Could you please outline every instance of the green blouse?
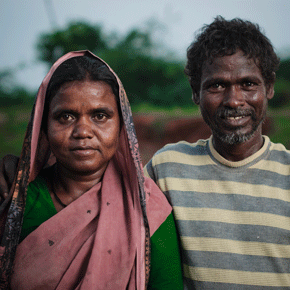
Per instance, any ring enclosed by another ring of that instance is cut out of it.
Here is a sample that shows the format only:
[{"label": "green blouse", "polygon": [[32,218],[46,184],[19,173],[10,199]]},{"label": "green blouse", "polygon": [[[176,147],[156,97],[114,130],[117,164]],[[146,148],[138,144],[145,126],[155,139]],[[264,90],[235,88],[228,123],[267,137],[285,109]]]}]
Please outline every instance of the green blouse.
[{"label": "green blouse", "polygon": [[[163,289],[173,290],[183,289],[181,266],[178,243],[175,225],[172,212],[151,237],[151,269],[148,289],[165,290]],[[47,187],[45,179],[39,175],[34,181],[30,183],[27,192],[27,196],[24,217],[20,239],[20,242],[41,224],[57,213]]]}]

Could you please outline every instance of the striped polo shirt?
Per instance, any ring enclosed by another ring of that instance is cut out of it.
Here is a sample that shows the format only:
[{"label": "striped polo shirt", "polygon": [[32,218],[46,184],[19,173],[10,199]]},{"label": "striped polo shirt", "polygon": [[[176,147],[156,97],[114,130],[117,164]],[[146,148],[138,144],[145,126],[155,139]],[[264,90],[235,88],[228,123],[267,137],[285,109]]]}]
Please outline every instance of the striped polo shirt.
[{"label": "striped polo shirt", "polygon": [[146,166],[145,173],[151,177],[156,182],[172,204],[178,232],[180,237],[184,281],[185,289],[290,289],[290,153],[283,145],[271,143],[268,136],[264,136],[264,145],[258,152],[244,160],[236,162],[231,162],[223,158],[213,147],[211,138],[207,140],[200,140],[194,144],[183,142],[167,145],[156,153]]}]

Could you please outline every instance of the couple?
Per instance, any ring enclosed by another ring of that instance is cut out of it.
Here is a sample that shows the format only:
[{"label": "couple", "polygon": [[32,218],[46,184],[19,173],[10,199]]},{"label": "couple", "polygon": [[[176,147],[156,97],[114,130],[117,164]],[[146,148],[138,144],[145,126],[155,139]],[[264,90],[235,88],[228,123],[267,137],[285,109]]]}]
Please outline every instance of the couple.
[{"label": "couple", "polygon": [[[212,130],[212,137],[208,140],[201,140],[194,144],[184,142],[166,146],[154,155],[144,170],[165,194],[172,205],[182,257],[183,287],[180,281],[180,264],[177,251],[169,250],[177,247],[174,223],[171,218],[171,209],[164,197],[149,179],[144,179],[130,112],[121,84],[118,79],[119,97],[115,100],[116,93],[114,87],[104,80],[95,81],[85,78],[86,87],[80,80],[72,80],[52,90],[50,104],[44,105],[48,115],[43,118],[37,102],[35,109],[36,121],[29,126],[15,180],[12,200],[1,245],[12,256],[17,243],[13,238],[16,230],[23,232],[27,217],[37,207],[35,199],[26,204],[23,227],[19,221],[23,207],[24,190],[29,182],[27,202],[35,184],[40,178],[56,214],[26,236],[17,248],[12,277],[12,289],[42,289],[31,285],[48,277],[36,277],[38,264],[45,273],[58,262],[52,274],[57,275],[53,286],[43,283],[45,289],[65,289],[58,285],[70,285],[68,289],[144,289],[149,279],[148,289],[260,289],[285,289],[290,287],[289,261],[290,253],[289,183],[290,153],[281,145],[272,143],[267,136],[262,136],[262,123],[266,115],[267,103],[274,95],[275,72],[280,64],[270,42],[253,23],[237,19],[228,21],[218,16],[212,24],[205,26],[188,49],[186,70],[193,93],[193,101],[200,106],[202,116]],[[103,149],[98,148],[96,154],[82,139],[102,141]],[[1,171],[7,176],[14,163],[5,158]],[[45,146],[50,147],[56,161],[49,159],[50,166],[43,167],[48,157]],[[59,218],[65,224],[60,230],[53,221]],[[168,275],[159,274],[159,282],[155,275],[165,267]],[[119,260],[114,262],[109,259],[116,250]],[[110,214],[110,207],[117,198],[115,205],[120,207]],[[148,262],[151,249],[151,271],[148,279]],[[67,259],[71,259],[63,269],[57,266]],[[156,251],[165,259],[159,265]],[[80,230],[65,246],[61,245],[75,233]],[[31,171],[26,171],[27,163],[31,163]],[[35,258],[42,262],[31,266]],[[54,245],[60,256],[54,256]],[[69,145],[76,140],[82,145]],[[115,117],[117,110],[119,114],[119,123]],[[112,240],[116,241],[115,248],[111,247]],[[95,217],[87,221],[92,212]],[[29,273],[31,277],[23,287]],[[42,85],[39,94],[44,94]],[[92,173],[93,181],[87,176]],[[68,254],[75,250],[71,258]],[[84,94],[89,102],[83,100]],[[50,76],[44,82],[49,83]]]}]

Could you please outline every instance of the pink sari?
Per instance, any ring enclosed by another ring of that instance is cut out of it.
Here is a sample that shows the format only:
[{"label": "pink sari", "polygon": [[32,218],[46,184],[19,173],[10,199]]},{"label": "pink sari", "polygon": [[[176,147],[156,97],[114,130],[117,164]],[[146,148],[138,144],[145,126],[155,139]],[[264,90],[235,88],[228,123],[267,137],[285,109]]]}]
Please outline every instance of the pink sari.
[{"label": "pink sari", "polygon": [[124,123],[121,131],[119,148],[106,170],[103,180],[57,214],[45,222],[29,235],[18,245],[27,187],[30,181],[34,180],[50,155],[49,147],[40,129],[45,95],[50,78],[58,65],[69,58],[92,53],[85,51],[69,53],[58,60],[51,69],[40,87],[30,124],[27,130],[12,198],[0,247],[1,279],[0,289],[7,289],[11,279],[11,289],[145,289],[149,275],[150,237],[165,220],[172,210],[165,197],[152,180],[144,178],[130,107],[123,86],[116,75],[119,85],[119,93],[122,115]]}]

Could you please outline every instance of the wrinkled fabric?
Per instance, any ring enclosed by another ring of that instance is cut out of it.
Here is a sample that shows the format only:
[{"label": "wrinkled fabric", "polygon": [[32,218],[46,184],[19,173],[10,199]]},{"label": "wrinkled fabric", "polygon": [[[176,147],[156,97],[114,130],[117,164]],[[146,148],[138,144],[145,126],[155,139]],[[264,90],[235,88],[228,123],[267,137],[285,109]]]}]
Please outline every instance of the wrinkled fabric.
[{"label": "wrinkled fabric", "polygon": [[171,208],[163,194],[151,179],[144,179],[142,166],[130,107],[123,86],[116,75],[119,86],[119,94],[123,124],[120,136],[119,148],[107,168],[102,181],[57,214],[45,222],[29,235],[17,246],[21,229],[27,187],[30,181],[34,180],[49,158],[52,160],[46,138],[41,130],[41,122],[47,85],[53,73],[60,63],[72,57],[88,54],[93,55],[89,51],[70,52],[58,60],[53,66],[44,80],[40,87],[25,138],[12,198],[0,246],[1,280],[1,289],[7,289],[11,275],[15,252],[14,271],[12,278],[12,289],[144,289],[149,276],[150,237],[171,212]]}]

